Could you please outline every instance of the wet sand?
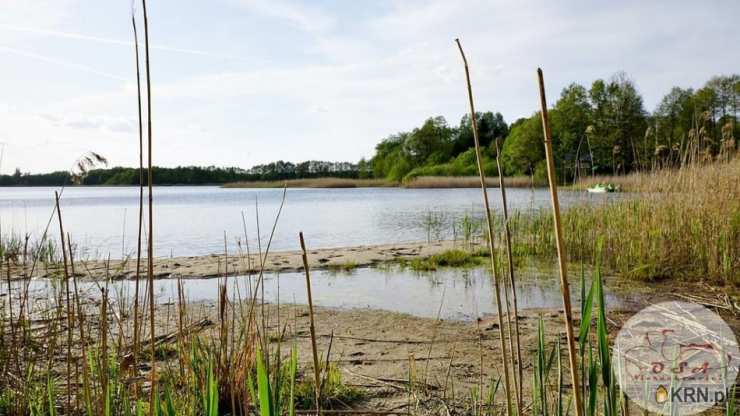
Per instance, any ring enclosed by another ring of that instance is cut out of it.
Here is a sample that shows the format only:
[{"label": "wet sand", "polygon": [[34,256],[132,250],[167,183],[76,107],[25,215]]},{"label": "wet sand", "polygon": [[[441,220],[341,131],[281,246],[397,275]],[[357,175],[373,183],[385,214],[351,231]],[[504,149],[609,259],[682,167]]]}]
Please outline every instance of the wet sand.
[{"label": "wet sand", "polygon": [[[437,241],[430,243],[424,242],[358,246],[352,247],[309,249],[308,254],[309,267],[313,270],[320,269],[363,267],[375,265],[382,263],[417,257],[427,257],[454,248],[462,248],[462,241]],[[176,277],[189,278],[216,277],[226,274],[232,276],[259,272],[259,255],[253,254],[221,253],[202,256],[156,258],[154,262],[154,278],[172,278]],[[122,260],[98,261],[76,261],[76,271],[80,277],[130,279],[136,277],[136,258]],[[281,252],[270,252],[264,265],[264,272],[298,271],[303,270],[301,251],[283,251]],[[62,272],[61,265],[53,265],[39,270],[33,275],[43,277]],[[146,276],[146,259],[141,260],[141,275]],[[17,265],[12,275],[21,276],[21,270]]]},{"label": "wet sand", "polygon": [[[421,414],[441,414],[465,412],[465,406],[469,404],[471,389],[483,383],[485,389],[503,373],[500,353],[501,347],[497,315],[490,315],[471,321],[441,320],[373,309],[340,309],[315,307],[315,315],[318,349],[325,356],[331,344],[330,360],[340,369],[344,383],[363,390],[365,398],[347,407],[354,409],[367,409],[417,412]],[[532,361],[536,351],[538,319],[543,319],[548,348],[560,337],[562,367],[567,369],[567,354],[562,312],[557,309],[530,309],[520,313],[519,321],[525,397],[531,397]],[[287,352],[294,341],[298,346],[300,377],[311,377],[312,358],[307,305],[265,306],[268,326],[276,332],[284,330],[283,352]],[[609,338],[613,338],[632,315],[647,305],[668,300],[677,300],[676,294],[701,294],[707,298],[714,292],[701,283],[676,285],[662,281],[650,287],[643,287],[641,300],[608,313]],[[218,322],[218,306],[214,301],[190,305],[190,317]],[[734,330],[740,328],[737,311],[718,310]],[[496,398],[497,407],[501,410],[504,400],[502,379]],[[218,329],[216,325],[207,330],[208,336],[218,337]],[[581,318],[576,311],[574,327],[579,328]],[[565,372],[564,381],[566,387],[570,386],[569,377]],[[409,377],[416,380],[409,393]],[[166,308],[159,306],[161,314]],[[506,347],[511,355],[507,339]]]},{"label": "wet sand", "polygon": [[[491,316],[472,322],[438,320],[373,309],[350,309],[316,308],[315,316],[318,350],[325,357],[331,343],[330,361],[339,368],[344,383],[362,390],[364,397],[357,402],[349,404],[349,408],[417,412],[423,414],[436,414],[445,407],[462,411],[465,405],[470,403],[470,391],[483,381],[485,392],[491,382],[503,374],[500,356],[500,341],[497,317]],[[265,308],[269,327],[276,333],[286,330],[282,350],[287,353],[295,341],[297,346],[300,372],[299,379],[312,376],[312,358],[308,311],[305,305],[269,305]],[[519,317],[525,381],[531,380],[532,360],[537,343],[537,324],[540,316],[544,320],[549,344],[559,336],[564,340],[562,333],[562,316],[557,310],[530,310]],[[190,318],[197,321],[206,318],[212,322],[218,322],[218,307],[216,303],[209,302],[190,305]],[[629,312],[610,312],[615,331]],[[218,338],[218,325],[214,324],[201,335]],[[502,380],[496,402],[500,406],[504,401]],[[175,332],[174,320],[170,320],[172,327],[160,329],[166,332]],[[411,394],[408,389],[410,376],[415,380]],[[527,381],[523,386],[526,397],[531,387]],[[173,361],[168,363],[160,362],[161,366],[177,364]],[[270,336],[274,346],[277,342],[276,336]],[[166,313],[164,308],[160,306],[160,313]]]}]

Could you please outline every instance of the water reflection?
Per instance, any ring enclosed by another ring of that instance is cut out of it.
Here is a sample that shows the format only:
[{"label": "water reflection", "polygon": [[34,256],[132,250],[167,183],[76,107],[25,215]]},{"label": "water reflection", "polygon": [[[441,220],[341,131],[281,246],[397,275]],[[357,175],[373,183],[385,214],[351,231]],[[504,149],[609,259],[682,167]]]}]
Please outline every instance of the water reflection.
[{"label": "water reflection", "polygon": [[[425,317],[435,317],[442,303],[441,317],[447,319],[473,319],[480,315],[497,313],[489,271],[483,268],[469,269],[448,269],[422,273],[397,269],[360,268],[348,273],[338,273],[321,270],[312,273],[312,285],[314,301],[317,305],[329,307],[382,309]],[[519,272],[518,297],[520,310],[539,308],[560,308],[562,304],[559,285],[554,269],[528,268]],[[264,295],[267,302],[295,303],[306,304],[305,276],[301,273],[266,274],[264,282]],[[224,279],[190,279],[183,281],[187,298],[192,302],[217,300],[218,286]],[[157,301],[161,303],[174,302],[177,298],[177,282],[170,280],[155,280],[155,290]],[[248,296],[254,278],[232,277],[227,280],[230,297],[238,293],[244,298]],[[111,297],[123,296],[130,298],[133,291],[134,281],[119,281],[111,283]],[[90,296],[97,297],[99,283],[86,282],[81,284],[82,290]],[[623,297],[607,290],[606,299],[608,306],[615,307],[621,304]],[[51,287],[49,280],[34,280],[31,289],[43,293]],[[574,295],[579,292],[575,286],[571,291]],[[572,300],[577,304],[575,295]]]}]

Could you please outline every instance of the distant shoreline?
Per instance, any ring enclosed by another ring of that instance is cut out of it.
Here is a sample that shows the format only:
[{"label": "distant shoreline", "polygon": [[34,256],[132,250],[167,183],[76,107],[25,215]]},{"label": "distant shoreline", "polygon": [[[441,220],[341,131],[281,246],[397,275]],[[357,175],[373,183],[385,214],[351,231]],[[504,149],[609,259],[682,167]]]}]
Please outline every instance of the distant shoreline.
[{"label": "distant shoreline", "polygon": [[[478,176],[418,176],[406,182],[396,182],[383,179],[360,179],[328,177],[302,179],[242,181],[221,183],[187,184],[155,184],[154,187],[205,187],[212,186],[232,189],[247,188],[259,189],[280,188],[308,188],[325,189],[394,187],[401,188],[424,189],[475,188],[480,188],[480,180]],[[138,188],[138,185],[122,184],[94,184],[86,185],[74,184],[58,185],[50,184],[48,185],[10,185],[0,186],[0,189],[21,188],[58,188],[63,186],[67,188]],[[534,180],[530,177],[524,176],[504,177],[506,187],[515,188],[546,187],[547,183],[540,180]],[[499,177],[487,177],[486,182],[487,187],[495,188],[499,186]]]},{"label": "distant shoreline", "polygon": [[[279,181],[242,181],[223,184],[222,188],[281,188],[285,186],[289,188],[323,188],[327,189],[338,188],[389,187],[395,187],[421,189],[471,188],[480,188],[480,180],[478,176],[453,176],[449,177],[439,176],[421,176],[404,183],[394,182],[381,179],[357,179],[324,177],[326,178],[294,179]],[[505,186],[515,188],[541,187],[547,184],[524,176],[504,178]],[[491,187],[499,187],[499,177],[486,178],[486,186]]]},{"label": "distant shoreline", "polygon": [[226,183],[221,186],[224,188],[282,188],[286,186],[290,188],[348,188],[371,187],[396,187],[400,184],[382,179],[357,179],[345,178],[325,177],[323,178],[297,179],[266,181],[242,181]]}]

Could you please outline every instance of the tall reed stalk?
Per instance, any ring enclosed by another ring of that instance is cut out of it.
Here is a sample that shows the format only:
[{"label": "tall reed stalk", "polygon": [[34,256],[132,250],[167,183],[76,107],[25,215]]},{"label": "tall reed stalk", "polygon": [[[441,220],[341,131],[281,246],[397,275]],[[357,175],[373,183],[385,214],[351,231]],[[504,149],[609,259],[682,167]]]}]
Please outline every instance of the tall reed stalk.
[{"label": "tall reed stalk", "polygon": [[316,337],[314,315],[310,277],[306,246],[302,232],[299,232],[299,237],[302,254],[302,259],[305,273],[308,305],[309,307],[310,331],[314,366],[315,388],[316,414],[321,415],[321,399],[321,385],[320,366],[316,342]]},{"label": "tall reed stalk", "polygon": [[[502,201],[504,220],[504,225],[509,281],[511,287],[514,317],[515,345],[512,349],[512,363],[514,360],[514,347],[516,350],[516,364],[512,371],[516,371],[515,383],[517,390],[517,406],[518,414],[522,415],[522,390],[523,374],[518,313],[518,305],[516,283],[514,272],[514,267],[511,238],[511,233],[509,221],[508,208],[503,170],[501,165],[500,156],[500,151],[498,139],[495,139],[496,155],[496,162],[499,179],[499,184]],[[509,317],[509,335],[511,344],[511,321]],[[508,295],[507,297],[507,310],[508,308]]]},{"label": "tall reed stalk", "polygon": [[147,94],[147,118],[148,156],[147,160],[148,166],[147,174],[148,190],[148,236],[147,259],[147,273],[149,297],[150,327],[150,385],[150,414],[154,414],[154,407],[157,381],[156,374],[155,327],[155,314],[154,293],[153,270],[153,188],[152,151],[152,122],[151,89],[150,57],[149,50],[149,30],[146,0],[142,0],[142,4],[144,20],[145,50],[145,59]]},{"label": "tall reed stalk", "polygon": [[[143,218],[143,188],[144,184],[143,153],[143,132],[142,109],[141,84],[139,53],[138,36],[135,16],[132,11],[132,23],[134,38],[137,88],[138,116],[139,150],[139,202],[138,223],[137,246],[134,298],[133,361],[133,368],[135,372],[138,368],[138,357],[140,338],[140,315],[139,311],[140,289],[141,256],[142,240]],[[139,393],[136,383],[134,387],[135,394]]]},{"label": "tall reed stalk", "polygon": [[71,238],[68,232],[67,237],[67,242],[69,254],[71,276],[73,280],[74,296],[77,322],[78,326],[82,358],[81,358],[83,369],[83,396],[88,414],[92,414],[92,410],[90,406],[92,399],[90,388],[90,381],[87,357],[87,339],[85,335],[85,326],[84,311],[82,310],[75,268],[74,253],[72,249]]},{"label": "tall reed stalk", "polygon": [[69,274],[68,265],[67,253],[65,249],[65,238],[62,218],[59,200],[59,194],[55,190],[55,205],[59,224],[60,238],[63,256],[63,260],[64,282],[63,286],[65,290],[66,300],[67,330],[67,372],[66,395],[66,405],[65,409],[68,414],[71,409],[71,380],[71,368],[72,324],[73,315],[70,308]]},{"label": "tall reed stalk", "polygon": [[543,74],[539,67],[537,71],[538,77],[541,108],[541,115],[544,137],[544,142],[547,164],[548,179],[553,211],[553,224],[556,241],[562,297],[563,301],[565,326],[569,356],[569,361],[576,416],[582,416],[583,412],[581,394],[579,383],[577,359],[573,327],[569,285],[567,274],[567,258],[562,234],[556,177],[552,146],[551,133],[549,124]]},{"label": "tall reed stalk", "polygon": [[468,64],[459,39],[455,39],[464,64],[471,118],[471,124],[474,141],[478,171],[483,200],[484,210],[486,215],[488,239],[492,273],[493,274],[498,316],[501,354],[501,358],[504,374],[507,414],[512,416],[511,385],[507,349],[505,339],[499,272],[494,244],[494,234],[486,186],[485,175],[482,164],[482,159],[479,141],[476,117]]}]

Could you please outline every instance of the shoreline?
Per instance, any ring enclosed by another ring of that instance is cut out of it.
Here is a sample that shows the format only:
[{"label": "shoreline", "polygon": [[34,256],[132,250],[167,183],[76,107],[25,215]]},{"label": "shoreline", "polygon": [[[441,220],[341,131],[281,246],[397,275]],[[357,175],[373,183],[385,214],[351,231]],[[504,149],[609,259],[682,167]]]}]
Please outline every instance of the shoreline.
[{"label": "shoreline", "polygon": [[[303,179],[242,181],[225,183],[221,185],[222,188],[231,189],[248,189],[297,188],[331,189],[344,188],[384,188],[388,187],[406,189],[463,189],[480,187],[480,180],[478,176],[418,176],[406,181],[399,182],[382,179],[360,179],[327,177]],[[540,181],[533,181],[531,177],[521,176],[515,177],[504,177],[505,186],[511,188],[522,188],[543,187],[547,185]],[[486,187],[491,188],[498,188],[500,185],[498,176],[486,177]]]}]

